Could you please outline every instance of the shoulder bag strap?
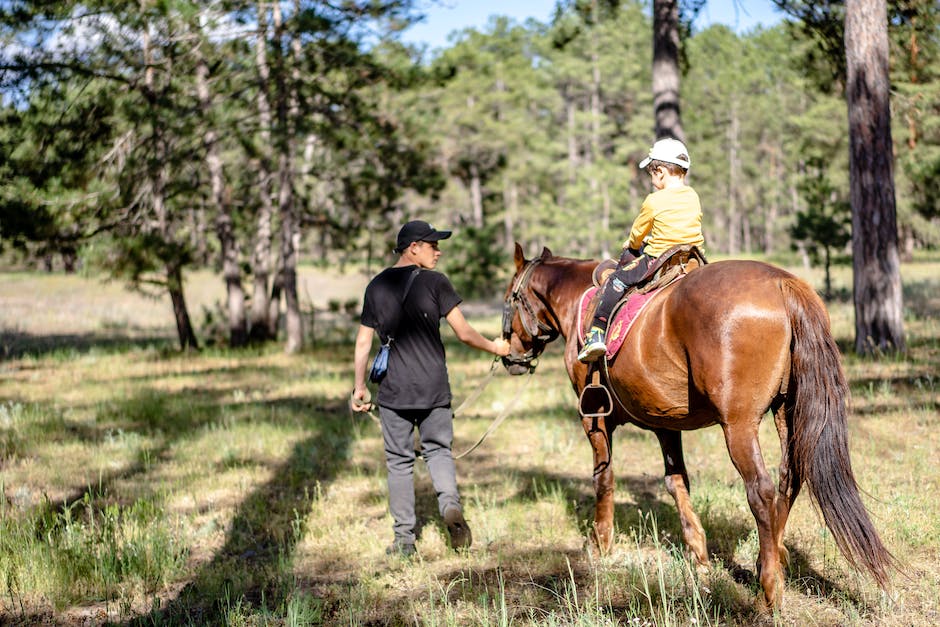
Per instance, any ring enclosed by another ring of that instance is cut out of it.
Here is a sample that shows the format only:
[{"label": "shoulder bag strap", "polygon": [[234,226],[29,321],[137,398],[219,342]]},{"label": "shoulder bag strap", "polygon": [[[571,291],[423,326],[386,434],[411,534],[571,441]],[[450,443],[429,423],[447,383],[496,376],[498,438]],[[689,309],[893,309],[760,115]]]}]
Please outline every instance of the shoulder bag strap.
[{"label": "shoulder bag strap", "polygon": [[[420,268],[415,268],[409,276],[405,286],[401,303],[402,308],[403,308],[405,301],[415,279],[420,272]],[[387,335],[387,344],[391,344],[395,330],[396,331],[401,319],[401,313],[400,311],[398,318],[390,329],[390,331]]]}]

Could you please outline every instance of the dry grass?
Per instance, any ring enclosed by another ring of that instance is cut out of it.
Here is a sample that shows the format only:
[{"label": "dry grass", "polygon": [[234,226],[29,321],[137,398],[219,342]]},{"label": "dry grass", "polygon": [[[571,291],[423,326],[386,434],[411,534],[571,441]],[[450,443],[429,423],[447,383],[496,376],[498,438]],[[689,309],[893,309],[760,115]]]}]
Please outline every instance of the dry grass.
[{"label": "dry grass", "polygon": [[[678,518],[661,481],[661,457],[655,438],[639,429],[621,428],[614,439],[617,538],[613,553],[595,563],[583,547],[593,508],[590,450],[577,420],[573,395],[563,371],[559,347],[552,347],[531,381],[499,374],[476,403],[456,423],[455,451],[472,445],[506,403],[520,396],[514,416],[475,452],[457,464],[474,543],[468,554],[448,550],[427,472],[419,462],[416,479],[421,530],[418,559],[405,561],[384,556],[392,528],[386,509],[381,435],[368,417],[350,417],[344,408],[351,382],[351,344],[322,344],[296,357],[283,356],[277,348],[180,356],[166,349],[170,318],[158,307],[92,281],[39,275],[2,277],[3,329],[38,347],[0,363],[0,420],[2,459],[0,622],[228,624],[464,624],[647,625],[698,624],[931,625],[940,623],[940,514],[935,503],[940,484],[938,295],[937,263],[905,266],[910,308],[906,323],[912,351],[907,359],[845,360],[853,392],[850,439],[856,475],[884,541],[905,566],[888,595],[848,568],[805,495],[799,499],[788,526],[787,542],[794,560],[781,613],[765,618],[754,609],[756,532],[741,485],[716,428],[684,436],[695,505],[705,525],[714,566],[702,576],[693,573],[683,555]],[[458,401],[467,396],[486,375],[488,360],[450,340],[451,376]],[[851,303],[838,301],[831,306],[834,329],[843,348],[852,344]],[[10,316],[22,297],[73,315],[44,311],[30,317]],[[771,423],[760,432],[769,465],[779,458]],[[83,350],[47,350],[47,335],[58,335],[57,346],[79,337]],[[485,333],[497,333],[499,319],[488,315],[474,321]],[[121,351],[101,347],[114,334],[123,337]],[[322,297],[331,289],[314,284],[310,291]],[[845,286],[847,274],[839,270],[835,284]]]}]

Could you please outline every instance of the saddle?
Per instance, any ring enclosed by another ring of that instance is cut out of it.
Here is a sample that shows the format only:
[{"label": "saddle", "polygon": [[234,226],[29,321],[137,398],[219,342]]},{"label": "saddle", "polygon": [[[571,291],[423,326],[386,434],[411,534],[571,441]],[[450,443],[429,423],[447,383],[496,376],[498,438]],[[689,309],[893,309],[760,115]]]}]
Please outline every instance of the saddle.
[{"label": "saddle", "polygon": [[[606,356],[608,360],[614,357],[623,343],[637,316],[658,291],[681,278],[698,267],[707,264],[707,260],[702,252],[694,245],[679,245],[671,248],[652,261],[647,271],[638,283],[625,291],[623,296],[614,307],[608,323],[606,338],[608,351]],[[587,290],[582,296],[579,311],[578,329],[582,338],[587,331],[585,327],[592,318],[600,287],[618,265],[615,260],[604,260],[596,267],[593,273],[594,287]]]},{"label": "saddle", "polygon": [[[625,298],[632,293],[644,293],[664,286],[671,282],[674,277],[680,274],[685,274],[700,266],[708,263],[703,252],[694,245],[687,244],[674,246],[652,261],[642,279],[631,289],[625,292]],[[604,283],[612,272],[617,269],[617,261],[612,259],[605,259],[599,263],[592,275],[593,283],[597,288]]]},{"label": "saddle", "polygon": [[[625,291],[624,295],[615,305],[609,321],[606,336],[607,351],[606,360],[614,359],[638,315],[660,290],[683,277],[693,270],[708,263],[704,255],[695,245],[680,245],[669,249],[651,263],[640,282]],[[601,380],[599,368],[590,368],[590,378],[579,395],[578,410],[581,417],[596,420],[613,412],[613,399],[610,388]],[[585,291],[579,304],[577,325],[579,336],[583,338],[586,332],[585,324],[592,319],[600,287],[617,267],[617,261],[608,259],[601,262],[595,269],[592,275],[594,286]]]}]

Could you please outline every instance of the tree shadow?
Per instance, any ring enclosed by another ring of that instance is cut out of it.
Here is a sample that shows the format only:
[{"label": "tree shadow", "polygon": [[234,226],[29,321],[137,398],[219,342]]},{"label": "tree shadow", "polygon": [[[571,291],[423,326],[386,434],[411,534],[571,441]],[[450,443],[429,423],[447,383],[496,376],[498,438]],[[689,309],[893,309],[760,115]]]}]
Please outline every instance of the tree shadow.
[{"label": "tree shadow", "polygon": [[38,358],[64,352],[81,355],[98,350],[113,352],[126,352],[154,347],[163,350],[169,350],[178,347],[173,338],[165,335],[118,334],[113,332],[103,333],[84,333],[35,335],[23,332],[7,330],[0,330],[0,362],[30,356]]},{"label": "tree shadow", "polygon": [[[111,401],[100,412],[95,426],[60,424],[45,436],[98,445],[113,431],[141,434],[153,440],[154,444],[136,449],[133,458],[117,470],[101,472],[90,485],[81,481],[57,499],[47,498],[24,515],[32,521],[37,538],[59,533],[58,522],[66,516],[95,518],[109,504],[127,505],[140,498],[160,499],[159,484],[145,481],[150,473],[159,473],[162,466],[171,462],[179,443],[211,432],[211,425],[221,420],[301,425],[313,434],[293,445],[286,461],[271,469],[272,477],[240,500],[222,547],[193,575],[177,597],[128,623],[133,625],[170,624],[222,624],[229,603],[246,602],[276,609],[295,590],[289,565],[297,540],[304,535],[314,485],[328,485],[345,466],[356,425],[348,418],[343,401],[319,397],[288,397],[271,401],[241,403],[234,418],[232,407],[222,400],[231,396],[225,391],[191,390],[182,394],[145,389],[133,397]],[[23,607],[18,619],[26,623],[48,621],[49,614],[31,614]],[[215,467],[223,472],[233,465],[256,463],[248,459],[223,459]],[[132,481],[136,487],[129,491],[125,484]]]},{"label": "tree shadow", "polygon": [[285,399],[268,404],[297,415],[306,415],[307,423],[316,425],[316,433],[293,446],[289,458],[274,469],[273,476],[265,483],[256,487],[240,501],[222,547],[205,564],[201,565],[176,598],[144,615],[128,621],[126,625],[177,624],[223,624],[232,605],[247,602],[254,607],[281,608],[296,587],[290,564],[296,544],[306,533],[308,511],[314,498],[310,488],[330,484],[343,467],[342,460],[347,457],[353,437],[353,425],[338,406],[326,413],[310,412],[310,401],[298,399]]}]

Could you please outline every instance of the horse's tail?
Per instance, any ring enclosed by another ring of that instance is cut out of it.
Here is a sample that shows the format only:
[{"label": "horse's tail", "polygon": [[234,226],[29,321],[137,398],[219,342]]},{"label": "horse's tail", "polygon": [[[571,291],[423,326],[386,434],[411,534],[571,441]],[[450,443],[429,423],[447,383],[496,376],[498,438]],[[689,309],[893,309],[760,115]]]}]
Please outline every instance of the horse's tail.
[{"label": "horse's tail", "polygon": [[791,419],[790,450],[790,469],[798,480],[805,480],[842,554],[858,570],[867,570],[883,589],[888,585],[888,570],[896,568],[896,561],[882,543],[861,500],[851,465],[847,438],[847,383],[840,361],[839,351],[831,335],[828,314],[820,298],[809,285],[797,278],[783,281],[783,286],[792,333],[790,390],[788,401]]}]

